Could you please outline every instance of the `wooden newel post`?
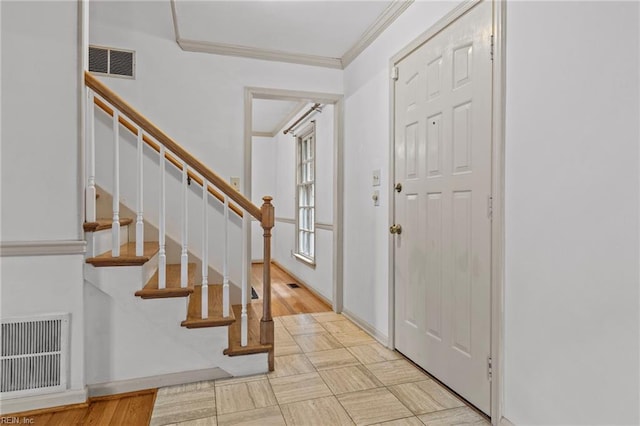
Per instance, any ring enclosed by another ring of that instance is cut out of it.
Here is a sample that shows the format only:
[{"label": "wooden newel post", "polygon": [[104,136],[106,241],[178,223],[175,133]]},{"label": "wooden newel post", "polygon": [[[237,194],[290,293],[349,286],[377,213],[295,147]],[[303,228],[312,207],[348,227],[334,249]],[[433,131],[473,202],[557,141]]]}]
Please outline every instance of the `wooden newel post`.
[{"label": "wooden newel post", "polygon": [[[260,333],[261,344],[274,344],[274,327],[271,310],[271,230],[274,226],[275,218],[274,208],[271,202],[273,197],[265,196],[261,207],[262,219],[261,225],[263,229],[264,245],[263,256],[264,260],[263,267],[263,316],[261,320],[261,335]],[[272,371],[274,367],[274,350],[269,351],[269,370]]]}]

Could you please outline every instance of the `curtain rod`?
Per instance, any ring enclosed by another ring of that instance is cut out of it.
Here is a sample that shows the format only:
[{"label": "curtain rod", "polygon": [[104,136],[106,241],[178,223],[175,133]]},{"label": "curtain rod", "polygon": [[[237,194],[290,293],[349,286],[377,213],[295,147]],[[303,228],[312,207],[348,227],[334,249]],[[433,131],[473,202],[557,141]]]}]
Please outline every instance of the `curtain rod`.
[{"label": "curtain rod", "polygon": [[310,114],[315,111],[317,111],[321,112],[320,103],[315,103],[308,111],[297,120],[288,128],[283,132],[285,135],[289,133],[293,129]]}]

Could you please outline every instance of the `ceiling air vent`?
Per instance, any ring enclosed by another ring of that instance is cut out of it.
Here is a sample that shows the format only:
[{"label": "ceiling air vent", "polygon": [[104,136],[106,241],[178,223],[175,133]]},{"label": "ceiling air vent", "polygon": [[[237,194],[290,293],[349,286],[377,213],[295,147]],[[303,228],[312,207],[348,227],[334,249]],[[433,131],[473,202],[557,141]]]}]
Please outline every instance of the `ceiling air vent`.
[{"label": "ceiling air vent", "polygon": [[135,52],[132,51],[105,47],[89,46],[89,71],[95,73],[111,76],[130,78],[134,78],[135,66]]}]

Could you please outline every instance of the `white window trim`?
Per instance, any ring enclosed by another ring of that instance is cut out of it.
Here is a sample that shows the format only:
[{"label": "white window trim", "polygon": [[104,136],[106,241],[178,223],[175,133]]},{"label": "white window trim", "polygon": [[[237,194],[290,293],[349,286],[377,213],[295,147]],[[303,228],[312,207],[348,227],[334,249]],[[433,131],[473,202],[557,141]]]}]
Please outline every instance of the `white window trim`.
[{"label": "white window trim", "polygon": [[[315,228],[316,199],[315,195],[317,171],[316,164],[316,130],[315,121],[311,121],[309,125],[299,134],[296,134],[295,188],[295,250],[293,254],[295,258],[308,265],[314,268],[316,267],[315,259],[317,234]],[[313,257],[308,256],[300,252],[300,245],[299,234],[301,230],[299,220],[300,222],[299,212],[300,208],[299,191],[301,184],[299,181],[299,168],[301,157],[301,141],[312,134],[313,136],[312,156],[313,168],[313,194],[314,202],[313,206],[314,218],[313,229],[310,231],[313,236]]]}]

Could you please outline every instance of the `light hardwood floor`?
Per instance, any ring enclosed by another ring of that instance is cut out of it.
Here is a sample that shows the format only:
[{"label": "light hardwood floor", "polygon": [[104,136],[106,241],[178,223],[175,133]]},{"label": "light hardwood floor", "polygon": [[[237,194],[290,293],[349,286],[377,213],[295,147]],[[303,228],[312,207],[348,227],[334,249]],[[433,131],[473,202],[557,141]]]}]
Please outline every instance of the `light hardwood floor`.
[{"label": "light hardwood floor", "polygon": [[[298,282],[286,272],[276,265],[272,264],[271,272],[272,290],[272,314],[274,317],[304,313],[331,312],[331,307],[317,297],[304,287],[292,288],[286,284]],[[252,265],[252,280],[253,286],[261,299],[251,301],[252,304],[262,304],[262,284],[263,264],[257,263]]]},{"label": "light hardwood floor", "polygon": [[148,390],[90,399],[88,403],[71,406],[4,415],[3,418],[19,417],[21,424],[43,425],[52,426],[93,425],[99,426],[116,425],[145,426],[149,424],[157,389]]}]

